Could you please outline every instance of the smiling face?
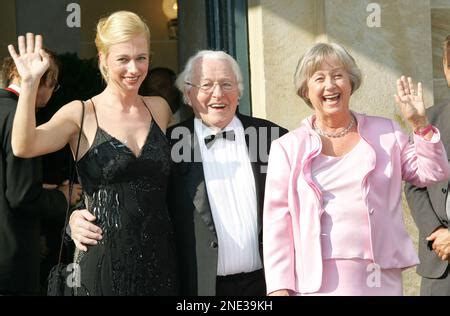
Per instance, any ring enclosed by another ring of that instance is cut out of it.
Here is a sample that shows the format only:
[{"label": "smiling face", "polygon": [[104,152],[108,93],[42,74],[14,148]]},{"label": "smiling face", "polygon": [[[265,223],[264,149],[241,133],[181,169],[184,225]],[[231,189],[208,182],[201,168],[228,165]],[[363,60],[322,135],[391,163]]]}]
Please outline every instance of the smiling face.
[{"label": "smiling face", "polygon": [[149,63],[149,44],[146,37],[143,35],[139,35],[127,41],[110,46],[107,56],[100,54],[100,57],[106,66],[108,78],[108,85],[112,85],[124,91],[137,91],[147,75]]},{"label": "smiling face", "polygon": [[349,74],[343,67],[341,63],[335,58],[326,58],[321,64],[319,68],[313,74],[309,79],[307,83],[307,90],[306,95],[312,104],[317,115],[324,117],[348,113],[349,109],[349,102],[352,91],[352,87]]},{"label": "smiling face", "polygon": [[[189,103],[193,108],[195,115],[202,120],[205,125],[217,128],[222,129],[228,125],[235,115],[239,100],[239,92],[235,75],[230,64],[227,60],[221,59],[202,58],[197,60],[194,66],[192,80],[192,84],[199,86],[207,86],[213,84],[212,91],[207,92],[193,85],[187,92]],[[226,91],[223,90],[222,86],[228,86]]]}]

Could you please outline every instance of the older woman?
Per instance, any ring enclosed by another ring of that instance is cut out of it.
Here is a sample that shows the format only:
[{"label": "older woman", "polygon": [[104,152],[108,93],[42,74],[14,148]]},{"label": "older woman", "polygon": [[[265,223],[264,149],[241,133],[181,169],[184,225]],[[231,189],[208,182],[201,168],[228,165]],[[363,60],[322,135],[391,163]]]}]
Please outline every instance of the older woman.
[{"label": "older woman", "polygon": [[402,214],[401,183],[403,179],[420,187],[449,177],[447,157],[437,129],[429,124],[425,112],[421,84],[415,89],[411,79],[403,77],[398,80],[396,100],[404,117],[414,130],[414,144],[408,143],[408,135],[401,131],[396,123],[388,119],[360,114],[349,110],[349,102],[352,94],[361,84],[361,73],[351,55],[340,45],[319,43],[312,48],[300,59],[295,76],[295,83],[298,95],[316,112],[304,120],[299,128],[273,142],[269,160],[264,211],[264,259],[268,294],[274,295],[308,295],[402,295],[402,270],[418,263],[416,252],[404,226]]}]

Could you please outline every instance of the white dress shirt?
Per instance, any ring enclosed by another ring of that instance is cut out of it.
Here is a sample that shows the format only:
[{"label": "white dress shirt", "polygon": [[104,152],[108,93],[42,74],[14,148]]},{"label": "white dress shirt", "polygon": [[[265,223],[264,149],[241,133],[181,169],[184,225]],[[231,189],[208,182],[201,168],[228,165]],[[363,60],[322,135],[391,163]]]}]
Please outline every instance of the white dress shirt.
[{"label": "white dress shirt", "polygon": [[209,148],[205,145],[204,138],[217,132],[203,124],[197,117],[194,122],[195,132],[200,145],[205,181],[210,205],[218,240],[218,261],[217,274],[221,276],[245,272],[250,272],[263,268],[259,252],[256,193],[254,176],[245,140],[244,127],[236,115],[227,127],[222,130],[233,130],[235,134],[235,140],[233,141],[221,138],[217,138]]}]

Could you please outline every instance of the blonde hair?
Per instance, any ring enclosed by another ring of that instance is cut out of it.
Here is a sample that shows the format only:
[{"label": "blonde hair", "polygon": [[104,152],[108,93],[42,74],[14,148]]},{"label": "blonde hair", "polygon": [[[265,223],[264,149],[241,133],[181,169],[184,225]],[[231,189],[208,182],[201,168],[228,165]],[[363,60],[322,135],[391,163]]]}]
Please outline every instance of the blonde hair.
[{"label": "blonde hair", "polygon": [[[150,50],[150,31],[143,19],[133,12],[127,11],[118,11],[105,18],[100,19],[97,25],[97,31],[95,41],[97,51],[106,57],[111,46],[115,44],[122,43],[140,35],[144,35],[146,38],[148,43],[148,47]],[[99,57],[99,67],[103,78],[107,81],[108,76],[107,74],[107,70],[104,64],[104,60]]]},{"label": "blonde hair", "polygon": [[294,84],[298,95],[306,102],[308,106],[312,108],[312,104],[307,96],[308,89],[307,85],[308,81],[317,70],[320,69],[321,64],[329,57],[338,59],[337,60],[349,74],[352,88],[352,93],[356,91],[360,86],[362,81],[362,74],[353,57],[349,54],[345,48],[338,44],[334,43],[318,43],[311,48],[300,58],[294,76]]}]

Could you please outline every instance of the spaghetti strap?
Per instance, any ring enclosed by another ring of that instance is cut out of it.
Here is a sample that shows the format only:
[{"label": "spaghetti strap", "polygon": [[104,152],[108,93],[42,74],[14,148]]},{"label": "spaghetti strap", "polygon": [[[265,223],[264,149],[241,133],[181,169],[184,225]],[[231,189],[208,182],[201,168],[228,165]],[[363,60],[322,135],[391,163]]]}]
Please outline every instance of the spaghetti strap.
[{"label": "spaghetti strap", "polygon": [[97,125],[97,129],[99,126],[98,120],[96,112],[95,105],[92,99],[90,99],[90,100],[92,104],[95,117]]},{"label": "spaghetti strap", "polygon": [[144,105],[149,112],[151,116],[152,120],[154,120],[154,117],[150,109],[147,105],[143,97],[141,97],[142,101],[143,101]]},{"label": "spaghetti strap", "polygon": [[[83,185],[86,208],[96,217],[95,223],[102,231],[103,239],[86,252],[79,252],[75,260],[78,269],[76,295],[105,295],[130,296],[141,295],[148,296],[152,295],[167,296],[178,295],[178,270],[175,238],[166,203],[171,166],[171,150],[167,138],[156,126],[148,122],[149,128],[146,139],[138,153],[133,152],[126,144],[98,127],[96,136],[90,147],[78,163],[78,172],[80,181]],[[135,100],[139,102],[139,97]]]}]

